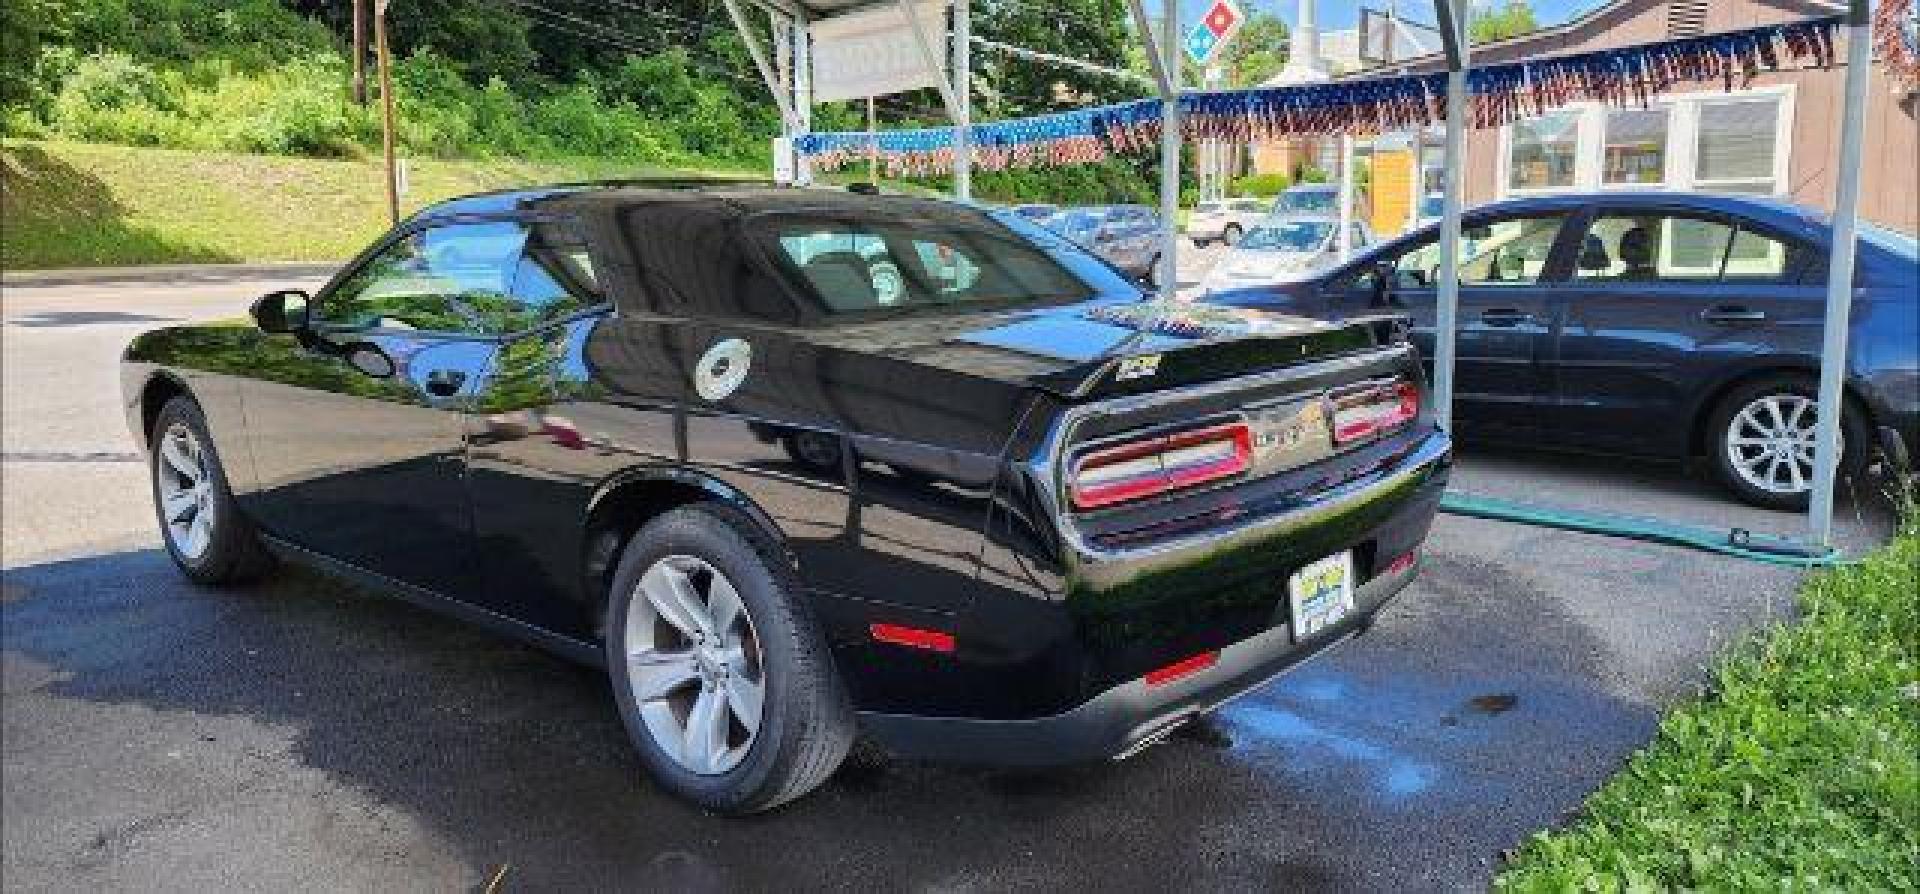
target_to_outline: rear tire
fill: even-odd
[[[163,406],[149,435],[149,464],[151,493],[163,543],[176,566],[191,580],[206,585],[236,584],[258,578],[273,567],[274,561],[250,521],[238,509],[201,410],[190,397],[177,396]]]
[[[1811,456],[1817,410],[1818,384],[1804,376],[1782,376],[1740,386],[1723,398],[1710,413],[1705,449],[1718,481],[1741,500],[1760,507],[1783,510],[1803,510],[1810,504],[1813,467]],[[1842,455],[1837,482],[1843,484],[1864,472],[1869,441],[1868,429],[1857,411],[1846,411],[1841,418]]]
[[[1222,242],[1226,245],[1230,247],[1238,244],[1243,234],[1241,227],[1237,224],[1227,224],[1223,231]]]
[[[679,797],[720,814],[747,814],[770,809],[819,787],[841,763],[855,738],[854,716],[819,629],[777,551],[736,510],[709,502],[672,510],[652,520],[634,535],[615,572],[606,621],[607,660],[617,706],[639,756],[657,782]]]

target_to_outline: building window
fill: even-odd
[[[1651,109],[1609,110],[1605,122],[1605,143],[1603,161],[1603,183],[1610,185],[1657,184],[1665,182],[1669,119],[1669,111],[1664,108]]]
[[[1701,189],[1769,194],[1776,191],[1775,168],[1780,101],[1776,98],[1704,102],[1700,104],[1694,185]]]
[[[1575,180],[1580,115],[1576,112],[1559,112],[1513,124],[1511,130],[1509,188],[1516,191],[1573,187]]]

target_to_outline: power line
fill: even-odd
[[[542,14],[552,18],[543,18],[538,15],[529,17],[537,24],[640,55],[656,55],[677,47],[645,44],[639,35],[555,10],[524,0],[508,0],[508,2],[525,10]],[[758,79],[749,78],[737,72],[689,57],[684,61],[687,65],[755,86],[760,86]]]

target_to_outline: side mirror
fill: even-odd
[[[250,308],[250,313],[257,327],[263,332],[271,334],[291,333],[306,330],[310,324],[310,296],[304,290],[292,289],[269,293],[256,300]]]

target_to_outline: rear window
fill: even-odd
[[[1093,294],[1089,286],[1042,250],[1003,227],[988,220],[905,218],[830,218],[805,215],[775,215],[756,222],[755,234],[778,265],[822,310],[832,314],[857,314],[983,304],[1047,303],[1085,299]]]

